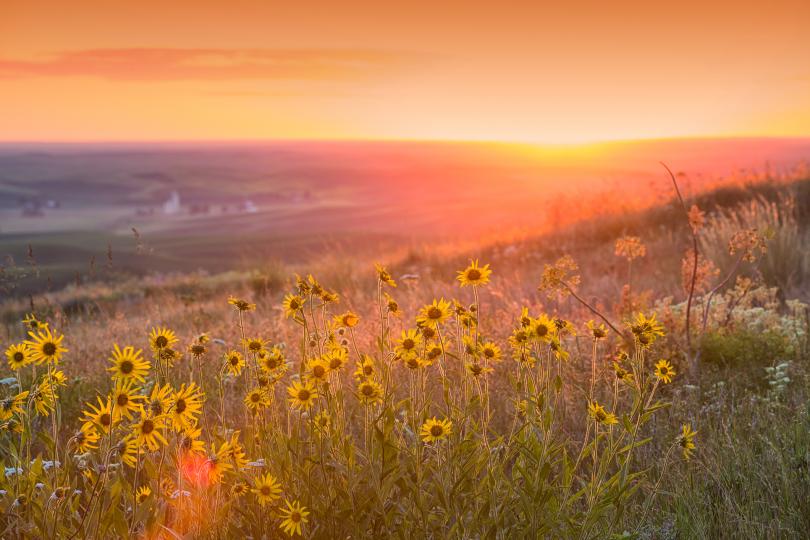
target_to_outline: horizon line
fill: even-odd
[[[603,145],[623,143],[698,141],[810,141],[810,134],[806,135],[709,135],[621,138],[611,138],[576,141],[551,141],[511,139],[416,138],[405,137],[401,138],[387,137],[376,138],[358,137],[339,137],[329,138],[307,137],[275,138],[172,139],[105,139],[49,140],[0,140],[0,146],[97,146],[152,145],[158,146],[191,145],[289,144],[299,143],[342,144],[396,143],[451,144],[558,147],[569,147]]]

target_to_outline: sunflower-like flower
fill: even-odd
[[[114,344],[112,355],[109,360],[113,364],[107,371],[111,372],[114,379],[134,380],[143,383],[150,368],[150,362],[142,357],[142,351],[131,346],[127,346],[121,349],[118,344]]]
[[[360,319],[358,315],[350,311],[345,312],[345,313],[335,316],[333,320],[336,325],[341,326],[348,328],[353,328],[359,323]]]
[[[262,409],[270,406],[271,402],[265,390],[259,387],[251,390],[247,393],[243,401],[246,406],[251,412],[255,414]]]
[[[659,380],[665,384],[669,384],[672,380],[676,373],[672,365],[665,359],[661,359],[655,364],[654,373],[658,380]]]
[[[549,348],[553,353],[558,360],[568,361],[570,354],[562,347],[562,343],[558,337],[555,337],[549,341]]]
[[[252,311],[256,309],[256,303],[251,303],[243,299],[238,298],[233,296],[229,296],[228,300],[228,304],[233,306],[236,310],[241,312]]]
[[[98,407],[91,403],[86,404],[87,408],[83,413],[83,419],[84,425],[89,425],[93,426],[105,434],[109,432],[116,422],[112,411],[113,407],[111,397],[104,400],[97,396]]]
[[[201,388],[193,382],[187,385],[183,384],[173,395],[169,413],[174,431],[181,432],[187,428],[196,425],[196,417],[201,413],[205,395]]]
[[[439,420],[434,416],[423,423],[420,432],[420,436],[423,442],[428,443],[432,443],[446,439],[452,432],[453,423],[448,419]]]
[[[15,371],[27,365],[33,361],[28,346],[24,343],[10,345],[5,351],[8,364],[11,370]]]
[[[319,395],[317,389],[311,381],[302,382],[294,381],[288,388],[289,402],[292,408],[300,410],[309,410],[317,399]]]
[[[240,470],[246,468],[249,462],[243,446],[239,440],[240,432],[238,429],[231,434],[229,456],[233,462],[235,469]]]
[[[508,340],[509,343],[512,348],[514,353],[519,353],[527,349],[530,341],[530,328],[519,328],[514,330]]]
[[[331,427],[331,416],[328,411],[324,411],[319,412],[314,418],[314,426],[317,431],[322,434],[327,434]]]
[[[172,405],[173,388],[167,383],[162,386],[156,383],[153,387],[148,397],[148,401],[145,405],[146,409],[157,417],[168,413]]]
[[[45,417],[49,416],[50,412],[55,409],[58,398],[56,387],[46,378],[34,389],[32,396],[34,407],[38,415]]]
[[[238,481],[231,486],[230,491],[230,495],[233,497],[239,498],[245,495],[251,491],[251,489],[246,482]]]
[[[339,302],[339,295],[335,292],[324,289],[320,294],[319,297],[323,303],[325,305]]]
[[[602,323],[598,323],[593,320],[589,320],[586,324],[586,326],[590,332],[594,340],[599,340],[605,338],[607,335],[607,330],[606,326]]]
[[[691,424],[683,424],[681,432],[676,441],[682,450],[685,459],[690,459],[692,453],[696,447],[694,439],[698,432],[692,430]]]
[[[383,399],[383,389],[381,385],[372,379],[366,379],[359,384],[357,388],[357,396],[361,403],[368,406],[380,403]]]
[[[588,412],[591,418],[597,423],[606,425],[617,424],[618,420],[615,414],[607,412],[603,406],[594,401],[588,404]]]
[[[173,347],[178,341],[178,339],[174,332],[170,329],[165,327],[153,327],[151,330],[148,338],[150,347],[155,352]]]
[[[170,368],[174,367],[175,362],[182,360],[182,353],[170,347],[156,350],[156,357],[167,366]]]
[[[75,450],[77,454],[83,454],[98,448],[98,442],[100,438],[97,428],[91,423],[84,423],[72,438],[75,446]]]
[[[282,305],[286,318],[294,317],[302,310],[305,303],[305,299],[298,295],[290,293],[284,297]]]
[[[556,332],[556,327],[551,319],[544,315],[540,315],[539,317],[532,319],[528,329],[528,338],[536,342],[550,342],[553,338]]]
[[[281,485],[274,476],[268,473],[255,479],[254,487],[251,491],[255,494],[257,500],[262,506],[280,499],[281,490]]]
[[[149,499],[152,493],[151,487],[147,486],[142,486],[137,489],[136,494],[136,499],[138,504],[142,504]]]
[[[282,350],[276,346],[271,349],[263,352],[258,355],[258,362],[263,372],[272,375],[286,368],[286,360]]]
[[[665,335],[663,327],[656,319],[656,314],[654,313],[648,318],[642,313],[638,313],[635,319],[630,325],[630,330],[634,335],[639,344],[645,347],[653,344],[657,338]]]
[[[308,523],[307,517],[310,513],[297,501],[291,502],[285,499],[286,508],[281,508],[279,512],[282,519],[280,526],[283,532],[291,536],[298,535],[302,535],[302,525]]]
[[[425,306],[421,309],[416,319],[418,325],[432,328],[436,328],[447,320],[452,314],[450,303],[443,298],[439,300],[434,299],[432,303]]]
[[[403,330],[400,338],[397,342],[395,349],[395,353],[402,358],[412,357],[417,355],[418,347],[422,344],[423,338],[421,334],[415,329],[409,329],[408,331]]]
[[[120,421],[123,417],[131,421],[133,412],[140,410],[142,401],[144,397],[138,393],[139,388],[135,386],[133,379],[118,379],[112,391],[111,399],[112,401],[112,410],[114,422]]]
[[[379,282],[382,284],[388,285],[392,287],[396,287],[397,285],[392,276],[390,272],[383,266],[381,264],[375,263],[375,269],[377,273]]]
[[[233,465],[231,464],[229,459],[231,450],[230,443],[226,441],[221,444],[219,448],[215,450],[212,444],[212,451],[207,460],[208,479],[212,484],[216,484],[222,481],[223,475],[233,469]]]
[[[358,382],[374,376],[376,370],[373,359],[368,354],[363,354],[360,361],[357,363],[357,367],[353,375],[354,379]]]
[[[492,272],[489,267],[489,263],[483,266],[479,266],[478,260],[471,260],[469,266],[463,270],[457,272],[458,274],[457,279],[462,287],[467,286],[481,286],[489,283],[489,278]]]
[[[32,313],[26,315],[23,319],[23,323],[28,329],[33,330],[39,330],[43,329],[48,328],[48,323],[40,320]]]
[[[482,357],[486,359],[490,362],[497,362],[501,361],[502,357],[501,349],[494,342],[488,341],[482,344],[480,348],[480,352]]]
[[[62,343],[64,336],[57,333],[52,333],[50,329],[46,326],[34,331],[29,332],[30,339],[23,342],[28,346],[32,361],[38,365],[45,363],[51,363],[58,364],[62,356],[68,349],[63,347]]]
[[[425,349],[424,352],[426,361],[431,364],[436,361],[441,357],[445,350],[440,342],[431,341],[425,345]]]
[[[391,296],[386,292],[384,292],[384,296],[386,308],[388,313],[396,317],[401,317],[402,313],[398,302]]]
[[[321,358],[315,358],[307,361],[305,368],[304,374],[307,379],[313,381],[317,384],[325,382],[329,376],[330,370],[330,366],[328,360]]]
[[[180,439],[179,444],[180,449],[186,454],[199,455],[205,455],[205,443],[201,440],[202,428],[195,426],[183,429]]]
[[[250,354],[258,355],[266,350],[266,346],[269,344],[269,340],[266,340],[260,337],[249,337],[242,340],[243,345]]]
[[[45,374],[45,377],[48,381],[51,384],[55,387],[63,387],[67,385],[67,377],[62,370],[53,370]]]
[[[138,459],[142,452],[141,447],[138,443],[137,439],[130,435],[129,435],[117,443],[116,449],[121,462],[131,468],[136,468]]]
[[[407,369],[416,370],[426,368],[431,363],[421,356],[413,355],[407,355],[400,358]]]
[[[24,391],[13,396],[0,400],[0,421],[4,422],[10,419],[15,414],[22,414],[24,411],[24,407],[26,399],[29,395],[29,391]]]
[[[345,366],[348,361],[348,355],[347,350],[341,347],[336,347],[322,357],[328,363],[330,372],[335,372],[340,370]]]
[[[190,353],[193,359],[198,360],[208,353],[208,349],[206,345],[207,341],[203,341],[199,339],[197,339],[190,343],[187,348],[187,352]]]
[[[633,379],[633,375],[630,371],[626,369],[618,362],[614,361],[613,366],[614,373],[617,379],[618,380],[627,383],[632,383]]]
[[[133,427],[132,433],[140,447],[146,447],[151,451],[155,451],[159,449],[161,445],[165,445],[168,443],[162,433],[166,426],[166,416],[154,416],[150,411],[144,411],[139,419]]]
[[[465,368],[467,372],[474,378],[478,378],[486,375],[493,372],[493,368],[485,366],[485,365],[477,361],[473,361],[465,364]]]
[[[241,353],[235,350],[232,350],[224,354],[224,366],[228,373],[235,376],[239,376],[241,373],[245,365],[244,359]]]
[[[557,335],[561,337],[567,335],[576,335],[576,328],[570,321],[557,317],[553,319]]]

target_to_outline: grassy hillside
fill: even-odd
[[[80,276],[80,283],[3,300],[4,348],[21,343],[27,330],[19,321],[32,312],[65,340],[59,365],[42,358],[15,371],[3,366],[4,431],[0,435],[5,467],[22,467],[4,478],[2,536],[276,536],[300,522],[300,535],[312,538],[356,537],[651,538],[804,538],[809,533],[810,313],[805,303],[809,272],[808,179],[715,190],[686,201],[704,212],[697,232],[701,271],[687,340],[683,257],[692,240],[683,208],[673,203],[622,215],[607,215],[540,235],[524,235],[489,243],[396,244],[381,257],[397,287],[371,265],[381,255],[323,244],[304,263],[274,262],[250,269],[218,273],[120,273],[121,260]],[[119,416],[108,432],[91,410],[132,377],[120,370],[129,359],[140,376],[125,393],[149,406]],[[493,271],[474,286],[459,287],[458,270],[470,271],[471,256]],[[149,332],[167,326],[178,337],[176,342],[158,346]],[[205,396],[201,409],[177,414],[178,400]],[[154,257],[146,248],[132,258],[148,268]],[[42,284],[36,260],[20,269]],[[146,420],[161,438],[143,435]],[[730,256],[727,243],[742,235]],[[411,351],[408,338],[424,344]]]

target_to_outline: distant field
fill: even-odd
[[[133,272],[205,269],[216,271],[249,266],[273,259],[296,263],[317,256],[325,246],[337,246],[356,255],[377,253],[414,243],[471,240],[519,234],[557,226],[600,213],[643,206],[670,197],[670,187],[657,162],[663,160],[689,176],[682,181],[687,191],[696,191],[737,170],[782,173],[810,156],[810,140],[717,141],[618,143],[579,148],[473,144],[395,143],[301,143],[200,145],[8,145],[0,147],[0,254],[8,274],[26,269],[30,244],[41,280],[48,276],[54,286],[105,265],[109,246],[116,265]],[[165,206],[175,192],[179,200],[172,209]]]

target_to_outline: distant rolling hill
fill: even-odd
[[[378,252],[411,242],[470,240],[555,227],[597,214],[648,205],[670,196],[670,184],[657,161],[664,160],[674,169],[688,173],[682,180],[686,192],[695,192],[736,171],[740,179],[754,170],[778,176],[810,157],[810,140],[750,139],[742,140],[682,140],[611,143],[581,147],[559,147],[474,143],[352,142],[312,142],[177,144],[39,145],[9,144],[0,146],[0,254],[9,273],[25,270],[30,246],[41,276],[48,275],[56,285],[87,271],[92,259],[102,265],[110,248],[118,265],[134,272],[204,269],[215,270],[249,266],[269,259],[300,261],[316,256],[336,243],[352,254]]]

